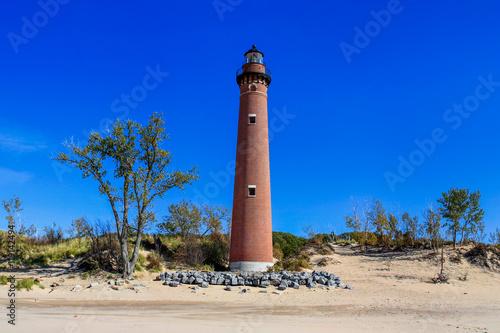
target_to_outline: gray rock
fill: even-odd
[[[229,285],[225,287],[224,290],[227,291],[232,291],[233,289],[233,287]]]
[[[327,284],[328,280],[326,278],[322,277],[316,281],[320,284],[324,285]]]
[[[147,287],[143,284],[133,284],[133,287]]]
[[[260,284],[260,280],[258,279],[254,279],[252,283],[254,287],[255,286],[259,286]]]
[[[277,291],[273,291],[272,294],[280,295],[281,294]]]
[[[201,283],[201,288],[208,288],[209,286],[208,282],[204,281]]]
[[[263,290],[259,291],[259,293],[268,293],[268,291],[266,290]]]
[[[328,279],[326,286],[328,287],[332,287],[336,286],[336,282],[335,281],[330,279],[329,281]]]
[[[200,277],[196,277],[195,282],[197,284],[202,284],[200,283],[204,282],[202,278]]]
[[[238,277],[237,280],[237,285],[244,285],[244,279],[242,277]]]
[[[210,280],[210,284],[215,285],[217,284],[217,278],[216,277],[212,277]]]
[[[354,290],[354,287],[347,285],[346,284],[345,289]]]
[[[318,285],[317,284],[316,282],[312,282],[310,283],[306,286],[310,289],[314,288]]]
[[[249,289],[243,289],[243,290],[238,293],[240,294],[244,294],[249,292]]]
[[[263,287],[271,286],[270,285],[270,281],[268,280],[264,280],[260,282],[260,286]]]
[[[278,285],[278,290],[282,291],[286,290],[287,287],[284,285],[280,285],[279,287]]]
[[[178,287],[180,283],[178,282],[180,281],[175,281],[175,280],[171,282],[170,286],[173,287]]]
[[[299,289],[300,288],[300,284],[295,282],[294,282],[292,286],[294,289]]]
[[[215,284],[219,285],[223,285],[224,283],[224,278],[221,277],[217,279],[217,283]]]
[[[91,283],[89,287],[92,288],[97,286],[98,285],[100,284],[98,282],[94,282],[92,283]]]
[[[277,286],[281,284],[281,281],[277,279],[275,280],[270,280],[270,284],[273,286]]]
[[[192,276],[190,278],[189,276],[187,283],[189,284],[193,284],[195,282],[196,278]]]

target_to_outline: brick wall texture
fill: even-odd
[[[240,100],[235,177],[230,257],[230,262],[248,261],[273,262],[271,201],[269,155],[267,100],[267,83],[257,75],[247,74],[240,82]],[[265,73],[265,68],[262,64],[248,63],[243,66],[243,73],[256,72]],[[256,185],[256,197],[248,197],[248,185]],[[256,114],[256,124],[249,124],[249,114]]]

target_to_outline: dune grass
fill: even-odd
[[[16,236],[16,247],[18,254],[14,261],[14,267],[43,267],[48,265],[52,262],[58,262],[66,260],[72,256],[78,257],[89,251],[89,240],[85,239],[67,239],[60,241],[56,244],[38,244],[23,236]],[[0,242],[1,248],[6,249],[8,244],[7,236],[7,232],[0,232]],[[8,263],[4,262],[0,267],[1,268],[6,268]],[[0,253],[4,256],[9,255],[6,253]]]
[[[42,289],[46,289],[45,288],[44,286],[39,284],[39,282],[32,280],[34,279],[27,278],[23,278],[25,279],[18,280],[16,284],[16,289],[20,291],[23,289],[25,289],[28,291],[33,290],[33,286],[36,285],[40,288]]]

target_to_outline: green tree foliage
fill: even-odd
[[[484,212],[482,208],[481,210],[479,201],[481,197],[479,190],[475,192],[470,194],[468,198],[466,210],[464,216],[464,221],[462,229],[462,233],[461,242],[475,238],[478,235],[482,234],[484,230],[484,222],[483,224]]]
[[[386,212],[381,202],[377,199],[373,197],[371,209],[368,214],[368,218],[371,224],[375,227],[376,231],[380,236],[383,244],[386,245],[388,243],[385,236],[386,232],[388,234],[390,230],[389,221],[387,217]]]
[[[397,217],[395,216],[391,213],[389,213],[388,220],[389,235],[396,243],[396,245],[401,245],[401,241],[402,235],[400,229],[400,223]]]
[[[368,240],[371,227],[371,223],[368,217],[369,206],[367,198],[363,198],[358,200],[351,196],[352,212],[352,216],[346,216],[345,219],[346,225],[349,229],[353,229],[353,233],[357,235],[360,232],[362,232],[363,238],[363,242],[366,250],[368,244]],[[361,242],[361,239],[358,240]]]
[[[430,242],[431,248],[437,251],[439,247],[439,243],[441,239],[440,233],[441,227],[441,216],[432,206],[425,210],[423,214],[424,224],[424,228],[426,235]]]
[[[224,233],[224,229],[227,229],[227,233],[229,234],[231,225],[232,217],[232,210],[226,207],[218,205],[214,206],[207,204],[202,204],[201,207],[202,216],[201,227],[202,225],[201,234],[203,236],[207,234],[207,233],[213,235],[219,235]],[[226,228],[224,228],[223,221],[226,225]]]
[[[42,237],[42,241],[47,243],[50,244],[56,244],[63,239],[64,235],[63,231],[60,226],[58,228],[55,222],[52,225],[44,227],[44,234]]]
[[[77,238],[81,243],[81,239],[87,237],[91,237],[93,234],[94,228],[89,224],[85,218],[86,217],[81,217],[81,218],[73,220],[68,231],[68,232],[71,236],[72,237]]]
[[[439,211],[442,217],[447,219],[448,222],[444,224],[452,235],[454,247],[456,246],[458,233],[461,232],[461,242],[465,241],[464,236],[467,235],[474,235],[484,230],[483,221],[484,212],[480,207],[479,201],[481,196],[479,190],[470,194],[468,189],[451,188],[447,193],[442,193],[442,198],[438,199],[438,201],[441,205]]]
[[[355,232],[359,233],[361,230],[361,223],[358,216],[356,215],[352,215],[354,216],[348,216],[344,217],[346,225],[346,226],[348,229],[352,229],[353,232]]]
[[[405,238],[410,245],[414,246],[420,229],[418,221],[418,216],[410,217],[409,213],[405,212],[402,216],[401,220],[403,225]]]
[[[444,226],[448,227],[449,231],[452,235],[454,247],[454,249],[456,245],[457,235],[462,227],[460,221],[463,217],[467,208],[467,203],[469,194],[469,190],[465,189],[451,188],[447,193],[445,192],[442,193],[442,197],[437,200],[441,205],[439,211],[442,217],[448,219]]]
[[[183,239],[190,235],[198,235],[202,218],[200,209],[190,201],[184,200],[178,204],[173,204],[168,207],[169,215],[163,217],[163,223],[159,224],[159,229],[167,234],[180,235]]]
[[[72,141],[64,143],[70,153],[59,153],[55,160],[81,169],[83,178],[91,177],[97,182],[100,193],[106,197],[112,209],[121,250],[121,255],[123,263],[123,277],[131,278],[138,257],[141,238],[144,228],[155,221],[155,217],[151,210],[155,200],[163,197],[167,191],[173,188],[183,189],[187,184],[191,184],[197,177],[195,167],[185,173],[179,170],[169,171],[172,156],[170,152],[162,148],[162,144],[169,138],[165,131],[163,118],[155,113],[149,119],[148,125],[144,126],[131,120],[124,122],[117,120],[109,131],[103,136],[95,132],[91,134],[85,146],[81,147]],[[129,256],[128,239],[130,233],[134,233],[132,256]],[[111,163],[114,167],[110,174],[107,169]]]
[[[308,240],[305,238],[296,236],[290,233],[280,232],[273,232],[273,243],[275,246],[275,248],[278,247],[276,244],[278,244],[280,249],[283,255],[283,258],[287,258],[296,254],[302,247],[308,243]]]
[[[173,204],[168,207],[169,215],[163,217],[163,222],[159,226],[159,230],[167,234],[178,235],[184,238],[191,236],[204,236],[208,234],[222,234],[224,230],[223,222],[225,221],[229,227],[231,220],[231,210],[223,206],[215,206],[204,204],[197,206],[190,201],[184,200],[178,204]]]
[[[490,235],[490,241],[492,244],[500,246],[500,229],[498,228],[496,228],[495,232],[491,232]]]
[[[24,209],[22,206],[22,202],[19,196],[14,196],[14,198],[7,200],[2,200],[3,206],[7,214],[6,218],[8,225],[12,225],[16,233],[20,236],[26,236],[29,238],[35,237],[37,232],[37,228],[33,225],[26,227],[23,223],[21,219],[20,212]]]
[[[231,210],[223,206],[214,206],[207,204],[202,204],[198,207],[190,201],[183,200],[182,202],[169,206],[169,215],[163,217],[163,221],[158,227],[159,232],[171,235],[177,235],[182,238],[183,244],[179,258],[189,265],[194,266],[209,265],[218,269],[224,269],[225,265],[229,259],[230,241]]]

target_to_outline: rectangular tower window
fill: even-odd
[[[248,188],[248,196],[251,197],[255,197],[256,195],[256,186],[254,185],[249,185]]]
[[[249,114],[249,124],[255,124],[256,122],[256,114]]]

